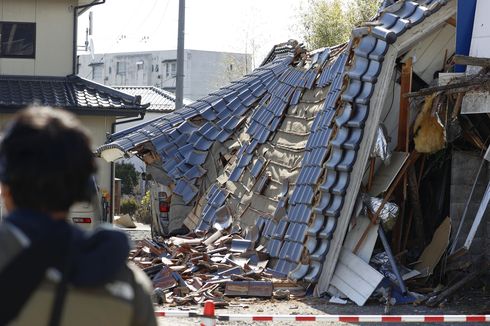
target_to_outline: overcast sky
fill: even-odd
[[[301,41],[297,28],[298,24],[298,12],[301,6],[305,6],[308,0],[186,0],[185,48],[192,49],[252,53],[259,62],[275,44],[294,38]],[[95,53],[160,50],[177,49],[178,0],[107,0],[105,4],[93,7],[94,22],[93,37]],[[79,46],[85,42],[85,30],[88,25],[88,12],[79,18]]]

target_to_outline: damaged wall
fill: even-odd
[[[473,152],[454,151],[452,157],[450,214],[452,226],[452,238],[456,233],[459,225],[468,199],[483,157]],[[490,178],[490,166],[486,161],[482,168],[481,174],[478,178],[472,198],[469,204],[465,219],[456,244],[456,250],[462,247],[478,210],[482,198]],[[490,260],[490,210],[487,209],[471,246],[470,252],[474,258],[480,255],[484,254],[487,264]]]

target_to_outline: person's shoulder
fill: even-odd
[[[21,231],[16,227],[8,223],[2,223],[0,226],[0,246],[2,249],[0,252],[0,270],[4,268],[13,258],[25,248],[30,245],[30,241],[28,237]]]
[[[134,263],[128,262],[125,269],[128,274],[129,272],[133,281],[134,297],[134,308],[135,314],[131,323],[131,325],[138,326],[142,325],[149,326],[156,326],[156,321],[153,304],[150,297],[153,287],[151,282],[147,275],[138,267]]]
[[[152,290],[153,289],[151,280],[148,277],[142,270],[133,263],[132,262],[128,262],[126,266],[128,269],[133,275],[135,283],[139,285],[143,288],[145,292],[151,294]]]

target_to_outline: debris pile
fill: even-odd
[[[211,299],[219,305],[227,305],[226,297],[237,297],[272,298],[280,300],[304,296],[306,292],[304,287],[288,280],[275,278],[267,269],[268,256],[260,251],[261,247],[253,248],[253,241],[245,239],[236,233],[226,234],[221,230],[206,237],[173,237],[166,239],[151,240],[147,239],[139,241],[130,254],[130,260],[137,264],[151,279],[155,288],[153,298],[156,303],[172,305],[201,304],[206,300]]]
[[[485,108],[470,112],[476,102],[468,104],[471,91],[489,92],[488,62],[471,61],[473,65],[484,64],[484,72],[472,77],[464,76],[461,81],[444,82],[452,68],[455,30],[456,0],[421,0],[417,1],[399,1],[381,11],[374,23],[354,29],[349,44],[309,52],[298,42],[290,41],[274,48],[262,65],[248,75],[193,103],[160,118],[112,135],[109,142],[97,150],[99,155],[109,160],[136,155],[145,161],[155,183],[170,188],[164,204],[153,217],[153,227],[165,236],[184,225],[191,231],[188,237],[141,241],[131,258],[153,278],[158,301],[177,304],[198,303],[209,298],[219,300],[229,296],[257,296],[268,297],[304,294],[307,287],[315,296],[330,295],[335,303],[347,298],[359,305],[374,297],[382,298],[388,310],[392,304],[412,302],[438,304],[471,280],[482,270],[470,247],[484,215],[490,196],[486,178],[465,174],[465,161],[472,161],[461,151],[476,153],[478,163],[488,146],[490,118]],[[468,178],[475,181],[467,203]],[[477,117],[466,113],[484,113]]]

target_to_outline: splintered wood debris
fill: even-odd
[[[130,254],[130,260],[140,267],[152,280],[154,288],[153,300],[157,303],[174,305],[199,304],[209,299],[227,306],[227,298],[236,297],[243,297],[274,298],[280,300],[300,297],[304,296],[306,292],[304,287],[288,280],[276,278],[265,269],[269,259],[267,255],[252,248],[250,241],[242,238],[236,234],[223,235],[220,231],[219,237],[212,233],[206,238],[174,237],[159,241],[147,239],[139,241]]]

